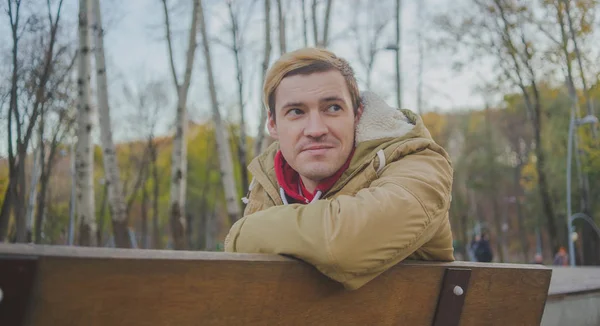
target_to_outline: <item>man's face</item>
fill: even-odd
[[[275,117],[269,114],[268,128],[272,137],[279,140],[281,152],[290,166],[299,173],[307,187],[314,189],[319,181],[336,173],[346,161],[354,145],[354,133],[361,111],[355,116],[349,91],[343,76],[336,69],[331,71],[315,73],[308,75],[295,75],[284,78],[275,91]]]

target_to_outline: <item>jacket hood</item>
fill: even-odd
[[[388,138],[395,138],[402,137],[413,129],[414,125],[409,119],[406,114],[400,110],[391,107],[384,101],[374,93],[369,91],[361,92],[361,101],[364,107],[363,113],[356,128],[355,135],[355,139],[356,145],[366,141]]]
[[[361,96],[361,101],[363,105],[363,112],[355,131],[355,152],[348,168],[342,175],[338,182],[327,193],[333,192],[340,188],[365,165],[372,161],[376,156],[379,160],[379,170],[383,168],[386,164],[395,159],[393,155],[394,150],[401,144],[410,139],[420,138],[424,140],[432,141],[431,135],[418,115],[407,109],[398,109],[390,106],[382,99],[374,93],[369,91],[362,91]],[[260,182],[267,192],[279,196],[280,192],[274,167],[274,159],[279,147],[279,142],[276,141],[252,161],[248,167],[253,176],[250,186],[251,191],[255,182]]]

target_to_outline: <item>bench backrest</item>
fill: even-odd
[[[201,252],[162,251],[0,244],[0,287],[4,295],[0,305],[0,325],[252,325],[536,325],[540,323],[550,283],[551,269],[534,265],[404,262],[389,270],[358,290],[350,291],[325,277],[308,264],[279,256]]]

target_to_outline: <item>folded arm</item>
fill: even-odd
[[[353,196],[341,195],[334,199],[319,200],[307,205],[296,204],[272,207],[245,217],[237,222],[231,229],[226,242],[226,251],[253,253],[270,253],[291,255],[312,264],[324,274],[351,289],[358,288],[411,254],[432,238],[445,218],[449,207],[452,178],[452,168],[443,156],[431,150],[409,155],[388,165],[377,180],[368,187],[359,191]]]

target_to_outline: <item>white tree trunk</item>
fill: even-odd
[[[241,192],[246,193],[248,187],[247,150],[247,142],[245,116],[245,110],[243,94],[244,94],[243,89],[244,80],[243,75],[243,66],[241,58],[243,47],[243,38],[239,27],[240,23],[239,14],[236,13],[231,2],[229,2],[228,5],[231,21],[232,43],[232,52],[233,52],[236,65],[236,71],[238,87],[238,101],[240,118],[239,131],[238,156],[241,179]]]
[[[286,31],[286,25],[285,27],[286,20],[286,16],[283,10],[282,5],[283,7],[282,0],[277,0],[278,18],[279,38],[280,52],[281,56],[287,52]]]
[[[98,98],[98,110],[105,175],[105,181],[107,186],[108,198],[112,221],[116,246],[122,248],[131,248],[132,246],[127,230],[128,226],[128,220],[126,210],[126,205],[124,200],[119,170],[117,162],[115,146],[113,141],[108,93],[103,37],[104,32],[102,22],[101,13],[101,9],[99,0],[92,0],[95,21],[93,26],[95,51],[97,92]]]
[[[323,35],[321,41],[321,47],[326,48],[328,47],[329,43],[329,28],[331,12],[333,0],[328,0],[327,2],[325,15],[324,18],[324,24]]]
[[[204,53],[210,94],[212,104],[213,116],[215,127],[215,132],[217,148],[220,164],[221,174],[229,219],[231,224],[241,217],[241,210],[237,198],[234,176],[234,168],[230,146],[228,130],[222,121],[219,109],[217,98],[214,78],[212,68],[210,52],[209,39],[207,35],[206,26],[202,7],[200,4],[200,28],[202,36]]]
[[[28,202],[26,212],[26,220],[27,238],[27,242],[33,242],[34,215],[35,205],[35,201],[37,197],[37,192],[38,188],[37,186],[41,176],[41,164],[44,163],[39,161],[43,160],[41,146],[44,146],[44,144],[40,143],[40,147],[34,151],[34,159],[31,176],[30,183]],[[41,226],[37,225],[34,227],[38,228]]]
[[[271,27],[270,12],[270,0],[264,0],[265,31],[265,45],[262,66],[261,83],[258,92],[262,94],[262,90],[268,66],[270,60],[271,48],[271,37],[270,31]],[[259,105],[260,111],[260,122],[254,150],[254,155],[257,156],[266,148],[265,144],[267,143],[264,138],[265,138],[265,128],[267,117],[267,108],[263,106],[262,98]]]
[[[396,16],[396,43],[395,41],[396,49],[396,85],[397,105],[400,110],[402,107],[402,89],[401,66],[402,44],[401,38],[402,32],[402,22],[401,18],[402,8],[402,0],[396,0],[396,8],[395,12]]]
[[[425,52],[424,54],[423,35],[423,26],[419,24],[417,32],[418,59],[418,65],[417,98],[417,111],[419,115],[423,115],[423,78],[424,60]],[[417,5],[418,17],[419,21],[424,21],[423,12],[423,2],[419,1]]]
[[[186,249],[187,243],[185,228],[186,228],[185,207],[187,168],[187,125],[186,104],[188,91],[190,84],[196,46],[196,41],[198,18],[200,9],[200,0],[194,0],[191,24],[186,57],[186,67],[183,84],[176,86],[178,90],[178,100],[176,114],[176,130],[173,142],[172,162],[171,173],[170,208],[170,223],[175,249]]]
[[[76,160],[77,191],[76,202],[77,215],[80,222],[80,237],[79,244],[85,246],[96,246],[96,227],[93,172],[94,170],[92,132],[94,127],[93,120],[93,108],[90,101],[90,72],[91,68],[89,22],[90,12],[90,0],[79,0],[79,54],[78,89],[78,120]]]

